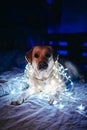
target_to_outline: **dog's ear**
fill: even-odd
[[[26,53],[25,57],[26,61],[32,64],[32,53],[33,49],[32,49]]]

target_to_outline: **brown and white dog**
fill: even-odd
[[[29,75],[29,82],[30,87],[20,95],[20,96],[16,101],[12,101],[11,104],[17,105],[20,104],[32,94],[37,94],[43,91],[43,90],[45,91],[48,92],[52,93],[49,99],[49,103],[52,104],[53,104],[53,103],[56,97],[57,99],[59,95],[59,93],[63,91],[65,87],[65,85],[63,82],[61,86],[59,83],[61,78],[59,77],[61,76],[56,77],[55,74],[55,63],[57,59],[57,55],[53,52],[55,52],[51,46],[36,46],[31,49],[31,50],[27,52],[25,58],[27,61],[28,62],[27,67],[25,71],[25,75],[28,77]],[[44,88],[44,84],[46,84],[48,87],[52,86],[51,87],[51,91],[48,91],[49,88],[48,89],[47,87],[47,91],[46,90],[46,85]],[[29,68],[30,66],[31,68],[31,69]],[[55,90],[54,88],[55,86]],[[45,88],[45,90],[43,89]]]

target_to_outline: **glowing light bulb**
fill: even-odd
[[[68,91],[67,96],[71,96],[73,94],[69,92]]]
[[[33,95],[35,93],[35,89],[33,87],[31,90],[31,87],[29,91],[30,95]]]
[[[58,79],[59,78],[57,74],[54,76]]]
[[[56,99],[53,103],[53,105],[56,105],[57,103]]]
[[[61,81],[63,80],[59,79],[59,83],[63,82]]]
[[[40,90],[41,92],[41,88],[42,89],[40,85],[38,85],[39,92]]]
[[[33,73],[33,70],[31,68],[30,73]]]
[[[64,73],[64,76],[68,75],[66,74],[68,73]]]
[[[67,68],[64,70],[67,71],[69,69]]]
[[[13,90],[12,89],[11,94],[15,94],[15,91]]]
[[[22,88],[22,85],[20,85],[19,89],[21,92]]]
[[[55,68],[57,67],[53,66],[53,70],[57,69]]]
[[[55,80],[52,80],[51,83],[52,86],[55,85]]]
[[[61,102],[59,105],[59,109],[63,109],[64,107],[64,106]]]
[[[48,94],[52,92],[52,85],[47,85],[44,90],[45,94]]]
[[[43,99],[43,95],[40,94],[38,95],[39,99]]]
[[[73,86],[73,82],[71,82],[72,87]]]
[[[82,111],[86,108],[81,104],[82,105],[78,106],[78,108],[81,112]]]

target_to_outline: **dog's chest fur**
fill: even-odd
[[[30,69],[28,64],[27,66],[25,75],[26,74],[27,75],[28,73],[29,80],[30,92],[31,96],[33,94],[37,94],[41,92],[42,92],[46,93],[44,92],[49,93],[51,92],[51,94],[54,90],[54,93],[58,92],[63,91],[65,85],[64,85],[62,81],[62,85],[63,84],[61,87],[60,79],[61,79],[59,75],[56,79],[55,72],[55,70],[51,70],[49,77],[47,79],[45,78],[41,79],[37,79],[37,76],[39,77],[39,73],[38,75],[33,69],[32,66],[30,66],[32,71],[31,72],[33,73],[30,73]],[[36,76],[35,73],[37,74]]]

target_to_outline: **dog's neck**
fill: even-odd
[[[49,69],[42,71],[34,71],[33,77],[39,80],[43,80],[41,81],[46,80],[50,77],[51,77],[51,76],[53,72],[53,66],[49,71]]]
[[[39,71],[34,70],[31,64],[27,64],[26,67],[25,71],[25,75],[29,78],[34,78],[36,80],[41,81],[45,81],[53,76],[54,71],[53,68],[55,65],[54,63],[53,67],[49,70]]]
[[[37,80],[41,81],[45,81],[53,76],[53,69],[52,69],[49,74],[50,75],[40,78],[38,78],[38,75],[34,75],[34,78]]]

